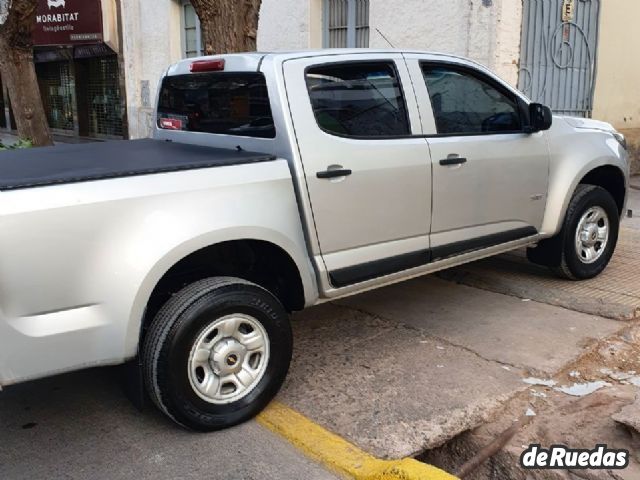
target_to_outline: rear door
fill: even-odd
[[[413,75],[418,103],[433,161],[433,208],[431,234],[432,255],[435,260],[535,235],[541,226],[546,200],[549,163],[548,147],[543,132],[525,133],[527,104],[508,87],[492,76],[472,66],[460,63],[435,61],[416,55],[407,55],[408,67]]]
[[[431,166],[428,146],[424,140],[410,80],[403,57],[399,54],[349,55],[318,57],[291,60],[284,63],[287,92],[322,258],[320,270],[328,273],[322,279],[324,290],[341,288],[427,263],[429,259],[429,232],[431,209]]]

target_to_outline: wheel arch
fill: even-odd
[[[589,184],[601,187],[608,191],[613,196],[619,212],[622,216],[627,194],[627,180],[623,169],[606,158],[599,158],[585,165],[577,171],[571,162],[566,162],[553,172],[549,182],[549,191],[546,209],[541,231],[545,237],[550,237],[556,234],[561,230],[568,206],[579,184]]]
[[[215,241],[192,240],[188,245],[180,245],[157,261],[144,280],[136,296],[128,323],[126,348],[129,358],[136,353],[145,329],[166,299],[185,285],[204,278],[215,276],[233,276],[253,282],[267,289],[277,297],[288,311],[300,310],[310,303],[317,294],[315,279],[310,261],[307,254],[287,239],[275,240],[266,236],[241,236],[220,238]]]
[[[598,186],[608,191],[614,199],[618,208],[618,213],[622,216],[626,198],[626,183],[624,174],[619,168],[612,165],[603,165],[588,172],[578,183]]]

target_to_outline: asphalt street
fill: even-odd
[[[206,434],[189,432],[175,426],[152,408],[142,413],[136,410],[123,395],[114,369],[93,369],[11,387],[0,393],[0,479],[15,480],[89,479],[93,480],[196,479],[233,480],[296,479],[322,480],[335,479],[333,475],[306,458],[293,447],[253,421],[225,431]]]

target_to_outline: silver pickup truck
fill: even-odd
[[[627,195],[628,165],[624,138],[608,124],[586,119],[552,116],[548,108],[530,101],[478,63],[442,54],[359,49],[267,54],[253,53],[189,59],[169,67],[160,83],[154,139],[56,147],[0,154],[0,386],[71,370],[133,361],[141,370],[141,384],[156,405],[174,421],[189,428],[207,431],[232,425],[254,416],[274,397],[286,375],[293,347],[288,312],[528,245],[530,259],[573,281],[595,277],[606,267],[614,251]]]

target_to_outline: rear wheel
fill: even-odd
[[[575,280],[581,280],[595,277],[605,269],[612,257],[617,243],[620,221],[617,205],[610,193],[598,186],[580,184],[577,189],[569,205],[561,232],[556,236],[543,242],[537,247],[528,251],[528,258],[534,262],[548,265],[559,277]]]
[[[253,417],[275,396],[285,378],[291,358],[292,338],[288,316],[279,301],[265,289],[239,278],[217,277],[195,282],[174,295],[162,308],[151,325],[144,343],[143,356],[145,386],[155,404],[175,422],[192,429],[207,431],[228,427]]]

